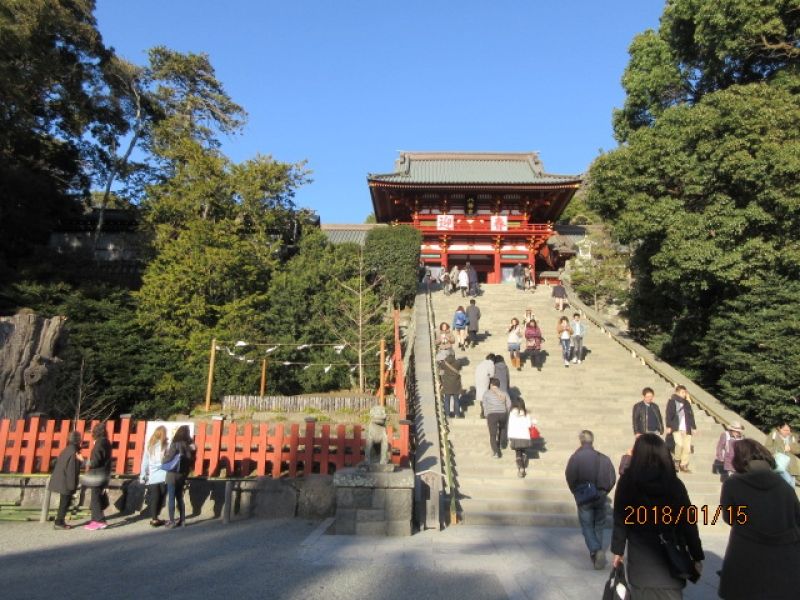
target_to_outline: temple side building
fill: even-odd
[[[535,271],[538,280],[556,279],[568,252],[560,252],[554,225],[581,184],[581,177],[576,175],[558,175],[545,173],[537,153],[437,152],[401,152],[393,172],[384,174],[369,174],[367,178],[377,223],[408,224],[421,231],[423,238],[421,257],[430,268],[460,266],[468,262],[475,268],[482,282],[497,283],[511,279],[514,266],[519,263],[530,265]]]

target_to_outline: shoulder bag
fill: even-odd
[[[700,575],[690,554],[686,543],[684,537],[677,527],[663,528],[659,533],[659,542],[667,558],[667,565],[671,575],[678,579],[687,580],[695,583],[699,580]]]
[[[173,458],[168,461],[162,463],[159,468],[165,471],[170,472],[178,472],[180,468],[181,460],[181,452],[178,450]]]
[[[579,506],[589,503],[600,497],[600,493],[593,481],[585,481],[578,484],[573,492],[576,503]],[[596,453],[595,458],[594,472],[596,475],[597,469],[597,465],[598,459]]]

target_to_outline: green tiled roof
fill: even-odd
[[[370,181],[391,183],[429,184],[541,184],[579,182],[581,176],[571,175],[556,175],[544,173],[543,167],[536,153],[408,152],[402,152],[395,164],[395,172],[387,174],[371,174],[367,177]]]
[[[332,244],[353,243],[364,245],[367,233],[374,227],[383,227],[387,225],[383,224],[323,224],[319,227]]]

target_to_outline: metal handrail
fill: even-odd
[[[435,374],[433,378],[436,407],[437,421],[440,439],[440,444],[445,470],[445,474],[450,501],[450,524],[458,524],[457,509],[457,483],[453,473],[452,456],[449,440],[449,432],[445,415],[440,381],[436,367],[435,328],[436,323],[431,294],[426,292],[426,302],[429,327],[431,331],[430,339],[431,347],[432,372]]]

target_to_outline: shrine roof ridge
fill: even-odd
[[[559,175],[545,173],[537,152],[413,152],[401,151],[395,163],[395,172],[383,174],[368,174],[368,182],[373,183],[444,184],[546,184],[570,182],[580,183],[581,175]]]

